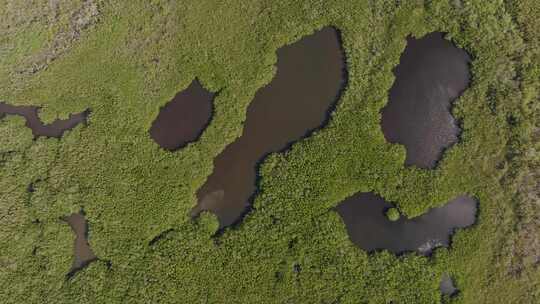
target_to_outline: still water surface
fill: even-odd
[[[75,213],[63,218],[69,225],[72,229],[74,234],[75,234],[75,238],[73,250],[74,254],[74,260],[69,274],[72,274],[88,265],[90,263],[98,259],[97,258],[90,247],[88,243],[88,225],[86,219],[82,213]]]
[[[171,151],[179,149],[185,146],[189,143],[197,140],[208,125],[212,116],[214,94],[208,91],[195,79],[188,88],[180,92],[169,102],[161,108],[149,131],[151,138],[163,148]]]
[[[449,41],[444,39],[442,33],[435,32],[418,39],[408,37],[406,49],[401,56],[399,65],[394,69],[395,81],[390,91],[388,103],[382,110],[382,118],[381,125],[385,138],[392,143],[397,143],[405,145],[407,151],[405,164],[417,166],[423,168],[431,168],[435,167],[444,149],[457,142],[460,130],[450,111],[452,104],[468,86],[470,81],[469,72],[469,55],[463,50],[456,47]]]
[[[204,210],[210,211],[218,216],[221,227],[228,226],[239,220],[249,207],[251,198],[256,192],[256,184],[258,165],[269,153],[283,151],[292,143],[307,136],[314,130],[323,126],[328,120],[329,112],[333,109],[346,82],[345,59],[341,46],[339,33],[333,27],[327,27],[277,51],[277,72],[271,83],[257,92],[247,111],[247,115],[242,135],[214,159],[214,171],[197,193],[198,203],[191,213],[195,215]]]
[[[446,273],[444,273],[441,279],[440,286],[440,290],[443,295],[452,296],[456,295],[459,291],[455,286],[453,281],[451,277]]]
[[[38,107],[34,106],[16,106],[0,102],[0,119],[6,115],[16,115],[23,116],[26,120],[26,126],[31,129],[34,136],[35,137],[43,136],[60,138],[65,131],[73,128],[81,123],[85,123],[89,112],[88,110],[81,112],[82,113],[71,114],[67,120],[56,120],[50,124],[43,124],[38,115]]]
[[[423,215],[410,219],[403,217],[396,221],[390,221],[384,212],[394,206],[373,192],[356,193],[339,204],[337,210],[346,225],[350,239],[359,247],[369,252],[385,249],[397,254],[410,251],[414,251],[424,255],[429,255],[434,248],[442,246],[448,247],[450,243],[450,238],[456,228],[464,228],[472,225],[476,222],[477,202],[468,196],[460,196],[452,200],[442,207],[430,209]]]

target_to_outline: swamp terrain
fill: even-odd
[[[540,2],[534,0],[374,1],[165,1],[60,0],[54,1],[0,1],[0,302],[5,303],[529,303],[540,303]],[[227,193],[237,195],[229,204]]]

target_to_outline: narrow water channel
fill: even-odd
[[[407,151],[405,164],[425,168],[434,168],[445,149],[457,142],[460,130],[451,113],[452,104],[468,86],[470,81],[469,72],[470,57],[465,51],[454,46],[451,42],[444,39],[443,33],[435,32],[418,39],[408,37],[407,45],[394,72],[396,78],[389,94],[388,104],[382,110],[381,128],[387,141],[405,145]]]
[[[474,224],[476,220],[477,204],[476,200],[467,196],[460,196],[452,200],[442,207],[431,209],[421,216],[409,219],[402,216],[396,221],[389,220],[385,212],[394,205],[374,193],[366,192],[353,195],[339,204],[337,210],[346,225],[349,236],[353,243],[364,250],[370,252],[381,250],[387,250],[396,254],[413,251],[423,255],[430,255],[433,249],[441,246],[448,247],[450,243],[450,238],[457,228],[465,228]]]
[[[211,119],[213,111],[213,104],[214,94],[206,90],[196,78],[188,88],[180,92],[169,102],[161,108],[157,117],[152,124],[149,132],[152,139],[164,149],[172,151],[182,148],[189,143],[197,140],[208,125]]]
[[[75,238],[73,250],[74,254],[74,258],[72,266],[69,275],[71,275],[85,267],[90,263],[98,259],[97,258],[90,247],[88,241],[88,225],[83,213],[75,213],[63,218],[68,223],[76,237]]]
[[[71,114],[67,120],[56,120],[50,124],[43,124],[38,115],[38,107],[34,106],[15,106],[0,102],[0,119],[6,115],[16,115],[23,116],[26,120],[26,126],[31,129],[33,134],[36,138],[40,136],[60,138],[66,130],[69,130],[81,123],[85,123],[89,112],[88,110],[81,112],[82,113]]]
[[[193,216],[204,210],[210,211],[218,216],[221,227],[228,226],[237,221],[248,208],[255,193],[258,167],[260,163],[269,153],[283,151],[294,142],[307,136],[314,130],[323,126],[327,122],[329,115],[336,103],[346,82],[346,65],[338,31],[330,26],[325,28],[277,51],[277,72],[270,84],[259,90],[247,110],[247,115],[242,135],[214,159],[214,170],[205,183],[197,192],[198,204],[192,211]]]

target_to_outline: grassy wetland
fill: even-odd
[[[76,113],[87,113],[86,122],[62,133],[61,138],[35,137],[21,116],[5,115],[0,118],[0,298],[2,303],[525,303],[538,303],[540,298],[540,177],[540,99],[540,3],[534,0],[378,1],[159,1],[62,0],[56,1],[1,1],[0,10],[0,103],[38,107],[39,121],[47,125]],[[276,74],[277,50],[329,26],[338,29],[346,59],[348,81],[326,125],[285,150],[266,156],[258,171],[258,189],[249,213],[238,224],[219,231],[218,217],[207,211],[192,219],[190,210],[198,204],[196,194],[212,173],[214,159],[242,134],[246,112],[257,91],[270,83]],[[386,140],[381,129],[381,113],[395,79],[393,72],[410,37],[419,38],[438,31],[470,55],[470,83],[452,105],[451,113],[461,129],[458,141],[444,151],[433,170],[405,165],[406,147]],[[429,258],[412,252],[400,255],[387,251],[366,252],[350,241],[345,224],[334,208],[342,201],[358,192],[372,192],[393,203],[401,218],[415,218],[463,194],[479,202],[475,225],[455,232],[448,248],[436,248]],[[211,120],[196,140],[175,151],[161,148],[148,133],[162,108],[196,79],[208,92],[215,92]],[[95,258],[86,266],[72,273],[75,234],[64,218],[82,210],[87,223],[86,239]],[[459,292],[441,295],[440,283],[448,275]]]

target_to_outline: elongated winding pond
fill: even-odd
[[[387,250],[397,254],[412,251],[428,256],[434,248],[442,246],[449,247],[451,235],[459,228],[464,228],[472,225],[476,222],[477,202],[468,196],[460,196],[452,200],[442,207],[432,209],[418,217],[407,219],[403,216],[395,221],[390,221],[385,213],[393,205],[374,193],[366,192],[353,195],[338,205],[337,210],[346,225],[351,241],[364,250],[371,252],[378,250]]]
[[[228,226],[238,220],[247,209],[256,190],[258,164],[270,153],[284,150],[292,143],[306,136],[315,129],[322,127],[326,122],[346,82],[345,59],[341,46],[339,33],[333,27],[326,27],[321,30],[277,51],[277,72],[270,84],[259,90],[247,110],[247,115],[242,135],[227,147],[214,161],[214,170],[205,183],[197,192],[198,203],[191,213],[195,215],[204,210],[210,211],[218,216],[221,227]]]
[[[34,136],[35,137],[43,136],[60,138],[66,130],[69,130],[81,123],[85,123],[90,110],[83,111],[82,113],[71,114],[67,120],[56,120],[50,124],[43,124],[38,115],[38,111],[39,107],[33,106],[16,106],[0,102],[0,119],[6,115],[16,115],[23,116],[26,120],[26,126],[31,129]]]
[[[394,69],[395,81],[390,91],[388,103],[382,110],[382,118],[381,125],[385,138],[392,143],[404,144],[407,150],[405,164],[425,168],[431,168],[435,167],[443,151],[458,141],[459,128],[450,111],[453,102],[468,87],[470,80],[468,67],[470,59],[465,51],[456,47],[450,41],[445,40],[442,33],[435,32],[418,39],[408,37],[406,49],[401,56],[399,65]]]

